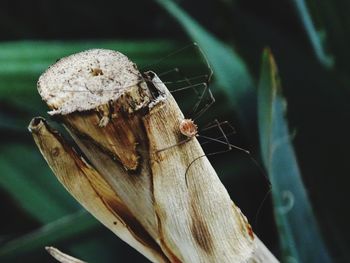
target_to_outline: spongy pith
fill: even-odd
[[[120,95],[131,87],[138,84],[142,78],[134,63],[131,62],[127,57],[120,53],[115,51],[103,49],[92,49],[69,56],[61,59],[50,67],[46,72],[41,75],[38,82],[38,91],[42,98],[49,106],[52,110],[49,114],[68,114],[75,111],[83,111],[93,109],[99,106],[118,99]]]

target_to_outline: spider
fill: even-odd
[[[229,143],[227,136],[223,130],[222,125],[228,125],[231,130],[235,133],[235,129],[227,121],[221,122],[216,120],[210,125],[200,130],[203,131],[217,127],[222,135],[218,138],[213,138],[200,134],[198,127],[195,121],[199,118],[215,103],[215,99],[209,86],[209,83],[213,75],[213,71],[207,58],[203,50],[195,42],[179,50],[172,53],[166,57],[166,58],[191,47],[196,47],[204,60],[205,63],[208,70],[208,74],[188,78],[177,68],[159,74],[160,77],[168,74],[174,72],[182,76],[181,80],[173,82],[163,82],[164,84],[177,83],[187,83],[187,85],[170,91],[172,93],[193,89],[197,95],[198,99],[192,110],[193,117],[182,119],[178,127],[179,132],[187,138],[175,144],[159,150],[156,152],[161,152],[174,147],[185,143],[196,137],[206,138],[207,142],[211,141],[228,145],[227,150],[206,155],[209,155],[230,151],[233,147],[250,155],[249,151]],[[194,83],[191,82],[203,77],[206,79],[204,82]],[[207,102],[203,102],[206,96],[208,98]],[[196,89],[202,88],[201,93]],[[165,58],[163,58],[155,63],[158,63]],[[199,109],[202,104],[204,106]]]
[[[183,119],[180,123],[179,128],[180,132],[185,136],[189,138],[190,138],[194,137],[198,135],[198,127],[194,122],[192,119]]]

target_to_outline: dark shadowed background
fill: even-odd
[[[218,102],[198,120],[199,127],[204,127],[214,119],[229,120],[237,132],[229,137],[231,143],[250,150],[258,166],[245,154],[235,150],[219,155],[212,155],[210,159],[232,198],[248,218],[255,232],[282,262],[348,262],[350,220],[348,191],[350,180],[349,166],[350,130],[349,76],[350,60],[350,2],[346,0],[232,0],[172,1],[168,0],[118,1],[25,1],[1,1],[0,16],[0,193],[1,203],[0,262],[54,262],[42,247],[51,244],[70,254],[89,262],[148,262],[140,254],[121,241],[89,215],[69,195],[57,181],[41,156],[26,128],[31,118],[39,115],[49,118],[46,113],[47,109],[36,91],[36,81],[45,68],[63,56],[94,47],[114,49],[123,52],[143,70],[152,69],[159,74],[178,67],[182,74],[166,74],[163,79],[172,82],[209,73],[203,56],[194,45],[188,45],[195,41],[208,59],[214,75],[210,86]],[[270,72],[262,56],[265,46],[270,48],[278,66],[283,96],[279,93],[276,101],[286,99],[288,106],[287,118],[290,133],[278,138],[271,132],[272,150],[284,137],[288,142],[281,143],[288,148],[293,144],[298,165],[293,162],[294,153],[277,152],[270,162],[260,146],[269,143],[261,129],[270,123],[265,120],[264,96],[258,90],[271,88],[266,80]],[[194,92],[177,92],[176,98],[186,115],[191,117],[191,108],[198,101]],[[286,124],[283,119],[279,123],[280,112],[273,107],[271,123],[280,127]],[[207,153],[223,150],[226,145],[212,143],[203,145]],[[270,187],[265,175],[271,178],[273,195],[268,195]],[[169,83],[170,90],[182,86],[178,83]],[[214,131],[206,135],[218,138],[219,134]],[[305,185],[297,183],[300,174]],[[205,81],[205,76],[192,82]],[[301,194],[305,189],[309,198]]]

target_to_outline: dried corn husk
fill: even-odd
[[[38,84],[39,92],[51,109],[50,113],[56,116],[68,130],[76,144],[77,150],[69,144],[41,118],[34,119],[30,125],[30,129],[40,150],[57,177],[70,193],[91,213],[118,236],[154,262],[278,262],[253,233],[247,220],[240,210],[232,201],[195,137],[184,143],[178,144],[185,139],[179,130],[179,126],[184,117],[173,97],[159,78],[152,72],[140,74],[135,65],[120,53],[108,50],[89,50],[63,59],[48,69],[40,78]]]

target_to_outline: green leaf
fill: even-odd
[[[172,1],[168,0],[154,0],[157,2],[174,17],[192,39],[197,42],[200,48],[204,53],[214,72],[215,85],[222,89],[229,97],[234,108],[240,117],[243,123],[250,121],[255,120],[255,92],[253,80],[246,65],[239,55],[231,48],[219,40],[207,31],[198,23]]]
[[[182,46],[172,42],[160,40],[144,41],[127,41],[87,41],[67,42],[53,41],[49,42],[37,41],[27,41],[0,43],[0,100],[5,100],[21,107],[25,106],[33,111],[39,112],[44,108],[37,105],[43,105],[36,89],[36,83],[41,73],[58,59],[71,54],[88,49],[95,48],[103,48],[117,50],[125,54],[138,65],[141,70],[151,64]],[[163,64],[165,70],[184,64],[192,67],[194,62],[184,56],[180,56],[178,60],[165,60]]]
[[[302,181],[295,154],[291,142],[285,115],[286,103],[281,94],[281,88],[276,65],[272,56],[269,50],[265,50],[263,54],[261,72],[258,93],[258,114],[261,152],[262,158],[270,179],[272,186],[272,194],[274,206],[274,212],[279,234],[282,251],[283,261],[288,262],[293,259],[297,262],[331,262],[329,255],[320,233],[318,227],[312,208]]]
[[[22,144],[13,143],[11,144],[3,144],[0,148],[0,187],[9,193],[12,197],[22,208],[40,222],[44,223],[48,223],[69,213],[76,211],[79,207],[78,203],[69,195],[52,174],[38,150]]]
[[[0,109],[0,131],[2,130],[6,130],[20,133],[24,133],[24,129],[22,128],[28,123],[24,124],[24,119],[15,118],[6,112],[6,113]]]
[[[103,226],[99,222],[84,210],[69,215],[80,207],[73,197],[69,195],[49,169],[49,168],[36,148],[14,143],[7,145],[0,146],[0,187],[6,190],[17,203],[28,213],[44,225],[39,229],[1,245],[0,250],[0,262],[8,262],[22,256],[34,251],[36,257],[45,255],[44,246],[58,244],[67,246],[76,255],[82,255],[89,259],[95,259],[99,252],[104,254],[98,258],[100,262],[110,262],[111,257],[116,255],[116,249],[122,250],[118,237],[114,236],[108,243],[100,241],[105,239],[105,235],[96,236],[91,234],[85,235],[88,232]]]
[[[17,258],[26,253],[38,250],[42,250],[44,253],[44,246],[53,245],[63,241],[66,241],[75,237],[82,235],[82,234],[102,226],[99,222],[84,210],[64,217],[45,225],[39,229],[28,234],[13,240],[1,246],[0,251],[0,262],[6,262],[6,260]]]
[[[348,74],[350,67],[350,63],[349,65],[350,57],[349,47],[350,41],[350,17],[349,19],[350,4],[348,0],[340,0],[336,1],[328,0],[319,1],[315,0],[307,0],[308,7],[318,30],[323,38],[323,41],[327,43],[327,46],[334,58],[335,64],[335,72],[337,76],[346,81],[346,85],[348,88],[350,81]]]
[[[157,54],[162,54],[167,53],[175,48],[174,44],[164,41],[141,41],[137,42],[125,41],[107,41],[65,42],[53,41],[49,42],[33,41],[22,41],[18,42],[9,42],[0,44],[0,75],[2,82],[0,85],[0,99],[14,92],[16,95],[23,96],[22,93],[30,94],[32,95],[37,94],[36,89],[36,82],[41,73],[58,59],[77,52],[92,48],[104,48],[118,50],[126,54],[132,59],[135,57],[141,60],[146,60],[150,63]]]
[[[334,65],[334,61],[333,57],[326,53],[325,48],[325,40],[320,31],[317,31],[306,3],[305,0],[293,0],[294,3],[299,16],[305,31],[312,47],[316,56],[321,64],[327,68],[332,68]]]
[[[93,48],[104,48],[117,50],[126,54],[131,58],[131,56],[144,57],[153,57],[158,54],[167,53],[177,47],[173,42],[161,40],[153,40],[131,41],[121,40],[117,41],[112,41],[32,41],[26,41],[4,42],[0,43],[0,55],[1,71],[5,70],[9,72],[18,71],[15,62],[19,63],[26,63],[26,65],[34,65],[32,68],[27,68],[21,64],[18,68],[27,72],[36,69],[35,65],[39,65],[43,62],[54,62],[64,56],[77,52]],[[6,61],[10,61],[15,64],[9,67],[5,67]]]

